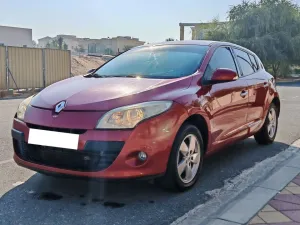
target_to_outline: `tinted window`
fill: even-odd
[[[244,76],[251,74],[256,71],[253,68],[252,64],[249,57],[248,53],[245,52],[237,49],[234,49],[234,51],[237,57],[237,59],[240,65],[242,72]]]
[[[161,46],[144,46],[132,49],[124,53],[110,61],[95,72],[95,75],[106,76],[118,76],[122,77],[131,76],[136,76],[148,78],[173,78],[185,76],[193,74],[199,67],[208,49],[208,46],[190,45],[165,45]]]
[[[264,69],[264,67],[261,61],[258,57],[255,58],[257,59],[259,66],[260,64],[260,68]]]
[[[253,70],[258,70],[259,68],[254,56],[250,54],[249,55],[251,61],[252,67],[255,69]]]
[[[234,60],[230,51],[228,48],[218,48],[215,52],[210,61],[205,72],[205,79],[210,80],[211,77],[215,70],[221,68],[225,68],[230,69],[237,72],[236,66]]]

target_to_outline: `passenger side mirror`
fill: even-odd
[[[209,83],[212,84],[228,82],[236,80],[238,77],[237,73],[231,69],[221,68],[216,70],[215,71],[213,74]]]
[[[96,69],[92,69],[88,71],[87,74],[89,74],[95,72]]]

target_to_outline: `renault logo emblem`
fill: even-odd
[[[58,103],[55,107],[55,113],[60,113],[66,106],[66,101],[62,101]]]

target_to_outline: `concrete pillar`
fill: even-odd
[[[180,40],[184,40],[184,26],[180,24]]]

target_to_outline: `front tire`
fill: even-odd
[[[190,188],[195,184],[199,177],[203,162],[204,149],[203,140],[200,131],[194,125],[188,124],[184,124],[179,131],[174,142],[169,159],[168,165],[166,173],[163,177],[158,180],[159,184],[164,188],[171,190],[184,191]]]
[[[273,143],[275,139],[277,131],[278,125],[278,110],[274,104],[272,103],[270,106],[268,113],[263,126],[254,136],[256,141],[258,144],[267,145]]]

